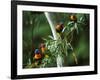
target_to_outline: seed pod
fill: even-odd
[[[46,53],[45,57],[48,58],[49,57]]]
[[[70,18],[70,20],[76,22],[77,21],[77,17],[75,15],[71,15]]]

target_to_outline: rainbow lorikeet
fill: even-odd
[[[77,22],[77,19],[76,15],[70,15],[70,20],[76,22]]]
[[[40,49],[35,49],[35,57],[34,55],[35,60],[38,60],[42,58],[42,55],[40,51],[38,50]]]
[[[46,44],[42,43],[40,45],[41,52],[44,53],[45,53],[46,49],[45,45]]]
[[[62,39],[63,39],[63,35],[62,32],[64,28],[64,24],[62,22],[58,24],[57,24],[55,28],[56,28],[56,32],[59,34]]]
[[[36,53],[32,56],[34,56],[33,59],[35,67],[37,67],[41,64],[42,56],[42,55],[39,49],[35,49],[34,53]]]
[[[56,31],[59,33],[61,33],[64,27],[64,24],[62,23],[60,23],[56,25]]]

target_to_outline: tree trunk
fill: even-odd
[[[50,13],[46,12],[44,12],[45,15],[47,19],[51,29],[54,39],[55,40],[59,39],[58,38],[55,28],[54,23],[52,19],[52,17]],[[56,61],[57,65],[57,67],[63,67],[63,63],[64,63],[63,57],[62,57],[58,54]]]

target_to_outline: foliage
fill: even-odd
[[[51,33],[48,22],[47,21],[44,14],[45,13],[39,12],[24,11],[23,14],[23,48],[23,67],[26,68],[36,68],[53,67],[57,67],[56,60],[58,54],[63,57],[65,61],[64,66],[87,65],[89,64],[89,14],[79,14],[76,13],[73,15],[77,16],[77,22],[71,21],[69,17],[73,13],[51,13],[53,16],[53,20],[55,24],[55,25],[60,22],[63,22],[64,26],[64,27],[61,33],[57,33],[59,37],[58,37],[59,39],[58,40],[54,40]],[[41,60],[37,61],[35,61],[34,56],[34,52],[35,48],[39,48],[39,44],[41,43],[44,43],[46,48],[45,53],[43,53],[43,56]],[[31,21],[32,19],[32,23]],[[40,26],[42,27],[39,27]]]

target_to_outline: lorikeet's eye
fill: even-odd
[[[71,15],[70,18],[71,21],[77,21],[77,17],[75,15]]]

